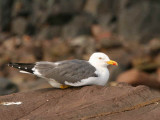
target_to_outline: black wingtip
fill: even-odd
[[[13,63],[9,62],[11,63],[6,64],[7,66],[12,67],[13,67]]]
[[[18,65],[18,63],[11,63],[11,62],[7,64],[9,67],[14,67]]]
[[[25,72],[33,73],[33,70],[32,70],[35,65],[34,63],[8,63],[8,66],[18,69],[22,71],[27,71]]]

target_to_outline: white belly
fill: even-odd
[[[109,72],[107,68],[105,69],[103,70],[105,71],[101,71],[101,74],[99,78],[99,81],[97,81],[98,83],[96,84],[100,85],[104,85],[102,86],[106,85],[107,81],[108,83],[109,76]]]
[[[49,79],[51,80],[47,80],[51,86],[52,86],[56,88],[60,88],[61,85],[63,85],[59,83],[54,80],[55,79]]]
[[[102,86],[106,85],[107,81],[108,83],[109,76],[109,72],[107,68],[103,69],[104,70],[101,69],[100,71],[96,71],[96,74],[98,74],[98,78],[97,76],[94,80],[93,78],[87,81],[91,81],[89,82],[93,85],[102,85]]]
[[[106,85],[107,82],[109,77],[109,72],[107,68],[105,68],[102,70],[103,69],[96,71],[96,74],[98,74],[98,77],[90,77],[86,79],[81,79],[83,80],[73,83],[72,83],[65,81],[66,86],[67,85],[73,86],[77,86],[92,85],[102,85],[102,86]]]

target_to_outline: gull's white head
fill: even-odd
[[[110,60],[110,58],[105,54],[101,52],[95,52],[97,53],[93,53],[90,58],[89,61],[92,65],[96,66],[107,67],[109,65],[118,65],[117,62],[116,62],[112,60]]]

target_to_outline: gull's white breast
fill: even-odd
[[[77,86],[92,85],[100,85],[104,86],[107,82],[109,77],[109,72],[107,68],[103,67],[97,67],[95,73],[99,76],[97,77],[91,77],[84,79],[83,79],[80,81],[73,83],[72,83],[65,81],[65,84],[68,85],[73,86]]]
[[[109,78],[109,70],[107,68],[103,67],[95,68],[98,69],[94,72],[99,76],[96,78],[97,79],[93,81],[94,84],[99,85],[103,85],[104,86],[107,82]]]

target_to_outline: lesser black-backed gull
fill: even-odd
[[[20,72],[25,73],[31,73],[47,80],[53,87],[58,88],[66,88],[70,86],[76,86],[95,85],[100,85],[104,86],[107,82],[109,78],[109,72],[107,66],[110,65],[118,65],[117,62],[110,60],[108,56],[106,54],[99,52],[95,52],[97,53],[93,53],[90,58],[89,61],[81,60],[76,60],[78,59],[72,60],[67,60],[55,62],[50,62],[44,61],[33,63],[9,63],[8,65],[15,68],[20,69]]]

